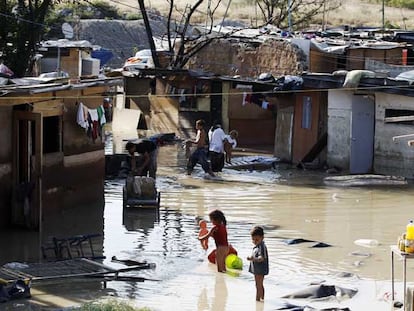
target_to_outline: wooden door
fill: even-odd
[[[40,229],[40,224],[42,216],[42,172],[43,136],[42,113],[36,113],[24,111],[13,111],[13,118],[13,186],[12,209],[12,224],[19,225],[32,229]]]
[[[294,121],[293,144],[292,162],[297,163],[303,159],[303,158],[312,148],[318,142],[319,123],[320,97],[318,93],[305,93],[298,95],[295,104]]]
[[[373,171],[374,151],[375,116],[375,103],[372,98],[365,96],[354,96],[352,104],[351,132],[350,153],[350,174],[365,174]]]

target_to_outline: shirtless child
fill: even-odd
[[[231,164],[232,152],[233,149],[236,148],[237,144],[238,132],[235,130],[231,130],[228,136],[227,134],[224,142],[225,159],[226,163],[227,163]]]

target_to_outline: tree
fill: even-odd
[[[36,49],[36,45],[40,40],[45,28],[44,21],[49,10],[53,4],[52,0],[38,0],[34,1],[14,0],[0,0],[0,50],[4,53],[6,62],[11,68],[17,76],[24,76],[28,69],[35,53]]]
[[[271,24],[283,29],[287,29],[290,25],[293,28],[298,28],[298,26],[308,25],[317,15],[324,14],[328,11],[336,9],[340,6],[340,2],[336,0],[262,0],[255,0],[262,14],[265,24]]]
[[[190,59],[198,52],[206,46],[213,40],[227,36],[229,34],[221,34],[213,31],[214,23],[214,15],[222,0],[211,1],[213,0],[197,0],[193,5],[187,4],[183,12],[178,12],[182,19],[178,22],[174,19],[173,14],[177,9],[174,0],[166,0],[169,6],[169,12],[167,18],[167,30],[165,36],[168,46],[168,51],[170,55],[170,68],[183,68]],[[206,17],[206,25],[199,28],[201,31],[195,32],[192,26],[192,20],[194,13],[198,11],[201,5],[207,2]],[[145,23],[150,44],[151,49],[153,52],[154,63],[156,62],[155,47],[154,41],[149,23]],[[144,4],[144,0],[138,0],[144,21],[147,12]]]

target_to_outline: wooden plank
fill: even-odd
[[[11,96],[5,96],[0,98],[0,106],[11,106],[23,104],[28,103],[32,103],[49,99],[53,99],[54,98],[53,94],[49,92],[50,93],[41,93],[34,95],[20,95],[14,94]]]
[[[302,164],[303,163],[312,162],[326,146],[327,144],[328,133],[324,133],[319,139],[316,143],[310,150],[302,159],[299,163],[298,166],[301,166]]]
[[[96,87],[91,87],[84,89],[82,89],[82,95],[87,96],[97,95],[95,96],[97,97],[105,97],[101,94],[107,90],[107,87],[105,86],[94,86]]]
[[[410,116],[406,116],[394,117],[386,117],[384,120],[385,123],[400,122],[414,121],[414,115]]]
[[[64,105],[62,101],[60,100],[48,100],[50,101],[39,102],[34,104],[33,107],[33,112],[42,112],[43,117],[56,116],[63,115],[63,109]]]
[[[402,138],[409,138],[414,136],[414,134],[407,134],[405,135],[394,136],[393,139],[392,137],[393,141],[395,141]]]

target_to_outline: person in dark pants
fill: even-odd
[[[196,145],[196,149],[190,156],[187,163],[187,174],[190,176],[196,164],[199,163],[202,167],[205,172],[214,177],[216,175],[212,171],[210,165],[207,158],[208,154],[208,140],[206,132],[204,128],[205,122],[201,119],[196,121],[196,128],[197,132],[195,140],[190,140],[186,141],[186,148],[188,148],[192,145]]]
[[[158,149],[156,143],[148,139],[141,139],[136,142],[128,142],[126,145],[126,149],[131,157],[131,166],[130,164],[131,171],[134,175],[143,176],[147,176],[151,177],[155,179],[156,178]],[[138,167],[137,164],[135,153],[138,153],[142,158],[142,163]]]
[[[221,172],[224,166],[224,143],[226,135],[222,128],[220,124],[214,122],[214,124],[209,131],[208,135],[209,139],[209,155],[211,163],[212,171],[216,173],[217,172]]]

